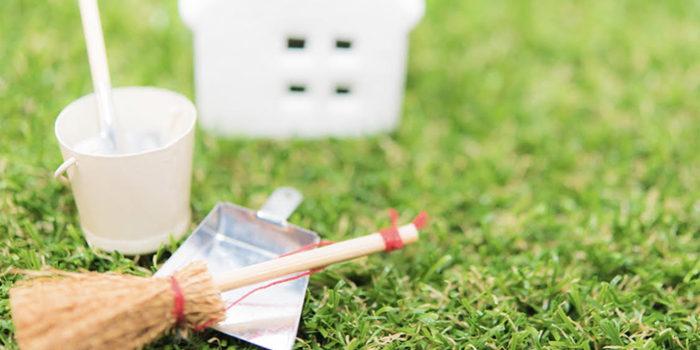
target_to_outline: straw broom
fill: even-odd
[[[139,349],[162,336],[180,327],[197,328],[208,325],[212,320],[223,320],[226,306],[220,295],[224,291],[326,266],[377,252],[394,249],[418,240],[418,229],[424,225],[427,215],[421,213],[413,223],[308,251],[282,257],[215,276],[210,274],[204,262],[199,261],[191,263],[167,279],[142,277],[118,274],[52,272],[56,276],[35,278],[21,282],[10,290],[10,303],[17,341],[21,349],[34,350],[59,348],[80,350],[95,349]]]

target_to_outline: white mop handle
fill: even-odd
[[[98,7],[96,0],[79,0],[80,9],[83,28],[88,54],[89,61],[93,83],[95,90],[104,88],[111,89],[111,82],[108,68],[108,64],[102,29]]]
[[[323,247],[282,257],[214,276],[214,282],[220,290],[225,291],[269,280],[322,267],[378,252],[385,251],[386,247],[384,239],[380,233],[374,233],[369,235],[333,244]],[[409,224],[398,228],[398,232],[404,245],[418,241],[418,230],[414,224]]]
[[[99,119],[100,123],[100,134],[103,140],[108,140],[110,148],[115,148],[109,152],[118,152],[121,143],[118,139],[118,127],[115,120],[111,91],[112,89],[104,40],[97,0],[79,0],[81,16],[91,72],[92,79],[95,93]]]

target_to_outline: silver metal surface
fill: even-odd
[[[301,193],[289,187],[276,189],[258,212],[228,203],[218,203],[191,235],[164,265],[157,271],[154,277],[165,277],[195,260],[205,260],[212,274],[231,270],[269,260],[293,251],[305,245],[316,243],[320,240],[316,233],[287,223],[286,220],[302,200]],[[212,326],[212,328],[259,346],[273,350],[291,350],[295,341],[309,277],[299,279],[283,283],[254,293],[228,310],[224,321]],[[273,281],[266,282],[222,293],[222,298],[230,303],[236,300],[254,288],[268,284]]]
[[[303,197],[300,192],[293,188],[289,187],[279,187],[273,191],[273,192],[257,213],[256,215],[258,218],[280,226],[286,226],[286,220],[294,211],[302,201]]]

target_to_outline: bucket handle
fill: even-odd
[[[63,175],[66,170],[70,167],[76,164],[76,160],[74,157],[70,157],[70,158],[64,161],[58,168],[55,172],[54,174],[54,178],[63,184],[67,186],[71,185],[70,184],[68,178]]]

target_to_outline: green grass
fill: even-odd
[[[274,187],[290,184],[304,192],[306,200],[290,220],[333,240],[349,239],[389,225],[386,207],[397,207],[404,222],[424,208],[432,215],[420,245],[331,267],[311,278],[297,342],[298,349],[346,348],[601,349],[698,349],[700,340],[700,1],[590,0],[475,1],[429,1],[427,16],[412,34],[409,70],[402,123],[395,133],[356,140],[286,141],[220,140],[199,130],[197,134],[192,194],[193,226],[220,200],[257,208]],[[136,259],[90,250],[82,239],[72,192],[52,179],[52,172],[62,161],[53,133],[53,121],[62,107],[92,90],[76,1],[0,0],[0,345],[16,349],[7,295],[17,277],[6,272],[11,268],[38,268],[44,264],[64,269],[119,270],[148,275],[167,259],[173,247]],[[178,17],[175,2],[116,0],[100,2],[114,86],[153,85],[193,96],[191,36]],[[240,341],[209,331],[184,339],[172,335],[153,344],[158,349],[253,348]]]

